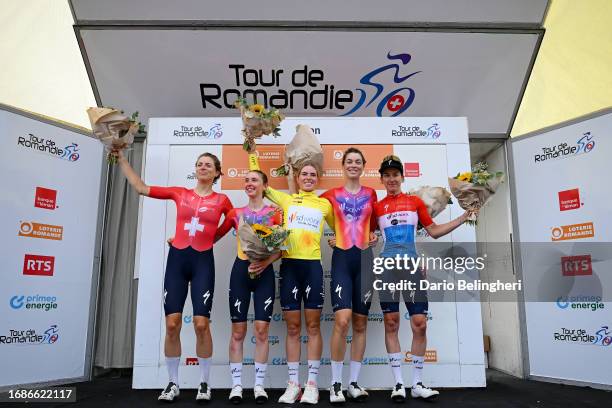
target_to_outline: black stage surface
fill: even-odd
[[[370,391],[370,398],[364,403],[347,402],[343,407],[376,407],[392,405],[401,406],[438,408],[447,407],[477,407],[482,408],[535,407],[539,408],[560,407],[564,408],[579,407],[608,408],[612,407],[612,392],[580,387],[523,380],[492,370],[487,371],[487,389],[442,389],[437,401],[429,402],[409,398],[402,404],[393,404],[389,397],[390,391]],[[157,402],[158,390],[131,390],[131,376],[125,373],[120,376],[115,372],[95,378],[92,382],[72,384],[77,387],[77,403],[51,404],[35,403],[34,407],[128,407],[132,408],[143,407],[191,407],[199,405],[195,401],[195,390],[181,390],[180,398],[172,404]],[[252,396],[252,390],[245,390],[245,398],[240,407],[248,407],[285,406],[276,402],[283,390],[267,390],[271,399],[266,405],[256,405]],[[202,405],[209,407],[228,407],[235,406],[227,400],[230,391],[226,389],[213,389],[213,401]],[[328,390],[323,390],[320,394],[320,401],[317,406],[325,407],[330,406]],[[25,406],[21,402],[10,406]],[[10,405],[0,403],[2,407]]]

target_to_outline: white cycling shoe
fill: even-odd
[[[358,382],[353,382],[351,383],[350,383],[347,389],[347,394],[349,398],[355,401],[360,402],[364,401],[369,396],[368,392],[361,388],[357,383]]]
[[[254,388],[254,396],[256,404],[262,404],[268,401],[268,396],[263,386],[257,384]]]
[[[300,403],[307,404],[317,404],[319,399],[319,392],[317,384],[313,382],[307,382],[305,386],[304,391],[300,400]]]
[[[391,397],[392,401],[397,402],[404,402],[406,398],[406,394],[404,385],[400,383],[397,383],[394,387],[392,391]]]
[[[413,398],[417,398],[430,399],[434,398],[439,395],[439,391],[426,387],[420,382],[413,386],[412,387],[410,393]]]
[[[208,385],[207,383],[200,383],[197,394],[196,395],[196,401],[210,401],[211,399],[211,389]]]
[[[161,393],[158,398],[158,401],[171,402],[172,402],[179,396],[180,392],[178,387],[175,383],[171,382],[167,385],[167,386]]]
[[[336,382],[331,386],[329,391],[330,393],[330,403],[335,404],[340,404],[345,402],[346,401],[344,395],[342,391],[342,387],[341,383]]]
[[[277,402],[287,404],[292,404],[296,402],[301,395],[301,389],[299,385],[291,381],[288,381],[286,390]]]
[[[235,385],[231,390],[229,396],[229,401],[233,403],[234,404],[238,404],[242,402],[243,390],[242,386],[240,385]]]

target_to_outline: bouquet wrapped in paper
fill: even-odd
[[[286,147],[284,155],[285,164],[276,169],[278,175],[285,175],[289,174],[289,170],[288,166],[290,166],[295,170],[301,168],[305,162],[311,164],[321,173],[323,169],[323,152],[320,143],[309,126],[304,124],[301,124],[296,126],[296,134],[291,141]]]
[[[238,224],[237,234],[240,244],[242,250],[251,262],[264,260],[286,248],[284,244],[290,232],[290,231],[279,225],[269,226],[258,224],[249,225],[242,217]],[[254,278],[257,276],[249,274],[250,278]]]
[[[489,201],[504,178],[503,172],[488,172],[488,163],[480,162],[475,165],[471,172],[458,173],[454,178],[449,178],[449,186],[453,195],[457,198],[459,204],[464,210],[472,212],[467,222],[468,224],[473,225],[477,224],[476,220],[477,218],[475,213]]]
[[[110,152],[114,151],[123,150],[132,144],[136,134],[144,132],[144,126],[138,120],[138,112],[136,112],[129,117],[123,114],[123,112],[113,108],[101,107],[91,107],[86,110],[92,127],[94,136],[100,140],[105,146],[109,153],[107,157],[110,163],[114,163],[116,159]]]
[[[442,212],[447,206],[447,205],[452,203],[451,194],[449,191],[442,187],[421,186],[417,189],[413,189],[408,192],[408,194],[417,196],[424,202],[427,207],[428,212],[432,219]],[[424,228],[419,222],[418,229]]]
[[[235,106],[240,110],[243,126],[242,133],[245,139],[243,145],[244,150],[251,152],[255,145],[255,139],[261,138],[264,135],[272,135],[278,138],[280,129],[279,125],[284,117],[278,110],[274,109],[267,110],[262,104],[253,104],[249,105],[244,98],[240,98],[235,102]]]

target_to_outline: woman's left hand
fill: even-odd
[[[269,264],[267,260],[261,260],[263,261],[259,261],[251,262],[247,270],[251,273],[257,274],[258,275],[262,273],[266,268]]]
[[[378,241],[378,237],[375,232],[370,232],[369,235],[369,246],[372,247],[376,246],[376,245]]]

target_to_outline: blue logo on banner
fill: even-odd
[[[400,87],[391,91],[383,96],[381,96],[385,90],[383,85],[377,81],[379,75],[387,71],[393,71],[393,84],[401,84],[408,79],[423,71],[416,71],[404,76],[400,75],[401,67],[407,65],[411,59],[411,54],[404,53],[393,55],[389,52],[387,56],[388,60],[401,62],[402,66],[395,62],[375,69],[366,74],[361,78],[360,83],[363,85],[369,86],[368,90],[372,90],[373,96],[366,101],[369,92],[361,88],[356,89],[360,94],[359,99],[354,107],[348,112],[340,116],[349,116],[358,110],[363,106],[368,107],[377,100],[376,111],[376,116],[390,116],[394,117],[399,115],[408,109],[414,101],[415,97],[415,92],[412,88],[406,87]]]
[[[10,300],[10,306],[14,309],[18,309],[23,307],[24,305],[24,296],[13,296]]]

